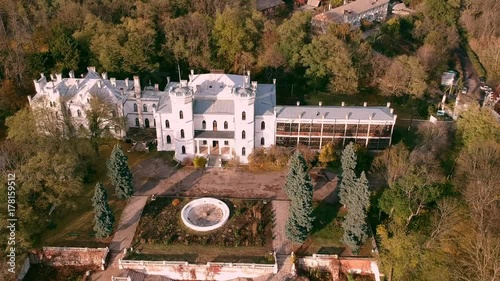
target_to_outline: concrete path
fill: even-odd
[[[278,201],[274,200],[272,204],[274,210],[275,218],[275,223],[273,231],[273,248],[277,255],[289,255],[292,250],[292,245],[290,241],[286,238],[285,227],[286,222],[288,217],[288,213],[290,202],[288,201]]]

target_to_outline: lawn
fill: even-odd
[[[225,225],[218,229],[205,233],[196,232],[185,227],[180,218],[180,213],[184,205],[188,203],[190,199],[176,199],[165,197],[158,197],[155,201],[151,201],[146,205],[134,238],[136,252],[126,257],[134,259],[173,260],[203,263],[210,261],[255,262],[264,262],[270,260],[268,256],[272,248],[272,235],[273,217],[271,203],[260,200],[224,200],[230,208],[231,215]]]
[[[107,171],[106,166],[106,162],[112,149],[112,145],[103,145],[100,149],[100,158],[97,162],[96,173],[92,181],[84,185],[84,188],[79,195],[72,198],[76,206],[72,209],[55,209],[52,214],[53,218],[48,229],[42,233],[39,242],[40,246],[96,247],[107,247],[112,238],[102,239],[97,239],[94,237],[93,224],[93,209],[91,199],[94,192],[95,184],[99,181],[103,182],[108,192],[110,205],[114,212],[115,216],[115,227],[118,222],[126,204],[126,200],[118,200],[114,194],[114,189],[111,185],[106,175]],[[131,145],[126,143],[121,143],[123,150],[129,159],[129,166],[132,168],[145,159],[158,155],[157,152],[146,153],[144,152],[127,152]]]
[[[304,243],[296,252],[300,255],[311,255],[315,253],[322,254],[333,254],[350,256],[352,254],[342,241],[343,231],[342,226],[341,226],[343,217],[346,213],[346,210],[341,207],[340,203],[334,204],[330,204],[323,202],[315,202],[313,215],[315,216],[312,233]],[[371,242],[370,238],[361,248],[359,256],[371,256]]]

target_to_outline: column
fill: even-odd
[[[368,126],[367,135],[366,143],[365,145],[367,149],[368,145],[370,137],[371,121],[372,117],[370,115]]]
[[[201,154],[199,143],[199,140],[198,139],[196,140],[197,154]]]
[[[320,140],[319,149],[322,149],[322,144],[323,134],[324,120],[323,118],[321,125]]]
[[[219,149],[219,155],[221,155],[222,154],[221,149],[223,142],[224,141],[219,140],[218,151]]]
[[[211,153],[211,140],[207,140],[208,155],[212,154]]]

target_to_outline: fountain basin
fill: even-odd
[[[230,212],[226,203],[214,198],[205,197],[193,200],[184,206],[181,212],[181,218],[184,224],[189,228],[196,231],[205,232],[217,229],[224,225],[229,218]]]

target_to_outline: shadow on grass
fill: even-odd
[[[344,252],[345,248],[346,247],[321,247],[318,251],[317,253],[320,254],[336,255],[340,255]]]
[[[318,232],[328,225],[333,222],[333,221],[337,216],[340,209],[340,204],[331,204],[323,202],[320,202],[315,208],[313,212],[313,216],[315,217],[312,230],[310,234],[314,234]]]

